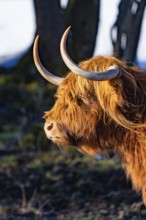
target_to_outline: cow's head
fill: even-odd
[[[133,125],[131,120],[128,119],[127,110],[129,104],[129,100],[127,100],[128,92],[124,87],[125,78],[129,83],[129,87],[131,86],[130,92],[135,92],[136,84],[133,77],[129,72],[129,68],[121,61],[113,57],[95,57],[85,61],[81,62],[79,66],[73,62],[67,53],[66,48],[66,39],[69,31],[69,27],[65,32],[61,40],[60,48],[62,57],[65,63],[71,71],[65,78],[58,77],[47,71],[41,63],[38,54],[38,36],[36,39],[34,46],[34,60],[37,68],[41,75],[50,82],[59,85],[56,96],[57,99],[53,108],[49,111],[45,113],[44,117],[46,121],[44,127],[47,137],[55,143],[59,145],[76,145],[79,150],[92,154],[99,152],[103,147],[112,145],[113,132],[118,132],[118,125],[127,128]],[[136,72],[136,70],[131,68],[131,72]]]

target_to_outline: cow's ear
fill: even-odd
[[[95,89],[96,95],[98,98],[99,103],[104,111],[106,112],[115,111],[118,105],[122,107],[123,103],[123,98],[122,96],[120,87],[121,87],[120,82],[119,82],[116,80],[112,80],[108,81],[102,81],[95,83]],[[118,83],[120,86],[117,86]]]
[[[127,105],[127,97],[131,95],[129,94],[135,94],[136,92],[137,86],[136,75],[138,75],[137,72],[137,68],[136,70],[131,67],[126,67],[128,68],[121,68],[120,71],[120,77],[116,77],[115,79],[104,81],[95,82],[94,84],[94,88],[100,104],[104,111],[108,112],[113,111],[115,111],[116,112],[118,108],[124,109],[122,107]]]
[[[114,80],[105,81],[101,81],[94,84],[95,92],[98,99],[99,104],[105,113],[118,124],[126,128],[131,130],[137,128],[135,127],[140,127],[144,126],[140,124],[136,124],[129,119],[125,116],[129,114],[129,106],[132,105],[136,110],[137,106],[136,100],[138,99],[137,94],[137,92],[139,88],[137,84],[137,81],[139,81],[139,78],[142,78],[142,73],[141,76],[137,69],[130,68],[126,68],[122,70],[122,76],[118,78],[112,79]],[[132,117],[140,117],[136,115]]]
[[[124,98],[122,86],[122,80],[117,80],[103,81],[96,83],[96,89],[95,87],[97,98],[98,96],[98,102],[101,107],[110,120],[111,119],[112,119],[118,124],[128,128],[129,127],[128,122],[123,113],[121,110],[124,109],[125,103],[126,100]],[[118,87],[117,85],[118,83]]]

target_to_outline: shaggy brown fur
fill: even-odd
[[[57,123],[58,129],[62,135],[62,141],[58,144],[74,144],[81,151],[91,155],[102,152],[107,152],[108,150],[112,150],[120,154],[123,159],[123,163],[127,176],[131,178],[134,189],[142,191],[143,200],[146,206],[146,126],[145,120],[146,114],[146,73],[136,67],[129,67],[123,62],[113,57],[95,57],[81,63],[80,66],[83,68],[94,72],[107,70],[111,65],[115,65],[119,67],[121,72],[121,77],[107,81],[91,81],[80,77],[71,72],[66,77],[59,87],[56,95],[57,99],[55,104],[51,111],[47,112],[44,117],[47,122],[54,121]],[[67,137],[67,142],[63,141],[64,136]]]

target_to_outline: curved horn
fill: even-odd
[[[62,82],[64,78],[58,77],[48,71],[42,64],[39,57],[38,50],[38,44],[39,36],[37,36],[34,43],[33,52],[33,56],[35,65],[40,74],[48,81],[56,85],[58,85]]]
[[[60,43],[60,47],[61,55],[65,63],[70,70],[76,74],[80,76],[89,80],[94,80],[98,81],[109,80],[114,78],[118,76],[120,73],[119,69],[117,67],[111,66],[107,71],[103,72],[92,72],[85,70],[81,68],[76,64],[72,60],[69,56],[66,49],[66,40],[71,27],[68,27],[65,31],[63,35]]]

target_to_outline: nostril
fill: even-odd
[[[52,130],[53,126],[53,123],[50,123],[47,127],[47,129],[48,131]]]

